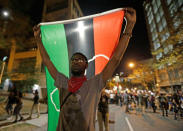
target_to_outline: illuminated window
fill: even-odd
[[[163,56],[161,51],[157,56],[156,54],[156,59],[158,60]]]
[[[149,21],[149,25],[153,19],[153,17],[152,12],[151,12],[148,17],[148,23]]]
[[[163,29],[162,25],[160,23],[159,25],[159,31],[160,33]]]
[[[154,42],[154,50],[157,50],[160,46],[159,40],[156,39]]]
[[[163,16],[164,14],[162,7],[160,7],[159,10],[160,16]]]
[[[157,6],[160,7],[161,3],[160,4],[160,0],[157,0]]]
[[[153,0],[152,4],[153,6],[154,12],[156,15],[156,13],[158,9],[157,5],[155,0]]]
[[[168,52],[168,48],[166,46],[164,49],[164,54],[167,54]]]
[[[168,5],[170,4],[172,0],[166,0]]]
[[[152,32],[152,40],[155,41],[155,40],[158,36],[159,35],[155,32]]]
[[[156,15],[156,21],[158,24],[160,20],[160,16],[158,12]]]
[[[153,7],[156,3],[155,2],[155,0],[152,1]]]
[[[180,19],[174,19],[174,23],[173,24],[175,29],[178,28],[181,23]]]
[[[154,30],[154,29],[151,25],[150,30],[152,33]]]
[[[182,0],[178,0],[178,2],[179,8],[183,3],[183,1]]]
[[[166,38],[167,40],[170,35],[170,33],[168,31],[167,33],[165,33]]]
[[[173,50],[173,45],[168,45],[169,50]]]
[[[156,5],[152,8],[154,8],[154,13],[156,14],[158,9]]]
[[[174,0],[170,5],[169,8],[168,7],[171,17],[174,17],[176,10],[177,12],[177,8],[178,8],[176,3],[175,2]]]
[[[154,50],[158,49],[156,47],[156,43],[153,43],[154,47]]]
[[[146,4],[145,8],[147,12],[149,9],[149,4]]]
[[[156,45],[158,49],[160,47],[160,43],[158,43]]]
[[[167,23],[164,17],[162,19],[162,23],[163,27],[166,27]]]

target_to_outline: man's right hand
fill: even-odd
[[[35,26],[33,27],[34,35],[34,36],[36,40],[37,45],[40,51],[41,57],[42,55],[42,60],[43,62],[46,66],[53,79],[56,80],[56,77],[58,73],[57,73],[58,71],[57,70],[51,61],[50,58],[43,45],[40,34],[41,34],[40,27],[41,26]]]

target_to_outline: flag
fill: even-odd
[[[41,35],[42,42],[52,62],[55,66],[59,72],[63,73],[65,76],[70,77],[70,72],[69,67],[70,59],[75,52],[80,52],[86,56],[89,64],[86,73],[88,79],[95,75],[99,74],[103,69],[110,59],[119,41],[124,15],[123,9],[117,9],[109,11],[103,13],[71,20],[51,22],[45,23],[40,23]],[[54,85],[54,81],[46,68],[47,94],[48,92],[48,130],[51,131],[56,130],[57,125],[60,111],[59,94],[57,89]]]

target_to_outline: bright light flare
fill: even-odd
[[[84,36],[85,31],[87,27],[85,26],[83,21],[79,21],[78,24],[76,31],[78,31],[81,37],[83,38]]]
[[[113,89],[113,91],[116,91],[117,90],[117,86],[114,86]]]
[[[6,55],[4,58],[3,56],[3,61],[7,61],[6,60],[8,57]]]
[[[38,90],[39,90],[40,86],[36,84],[34,84],[33,87],[33,91]]]
[[[130,62],[129,65],[130,68],[133,68],[135,66],[134,63]]]
[[[2,13],[4,17],[8,17],[9,16],[9,12],[7,11],[2,11]]]

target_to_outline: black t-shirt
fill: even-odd
[[[15,102],[15,97],[12,95],[8,97],[8,104],[14,104]]]
[[[34,104],[38,104],[39,102],[39,97],[40,96],[36,95],[34,97]]]

